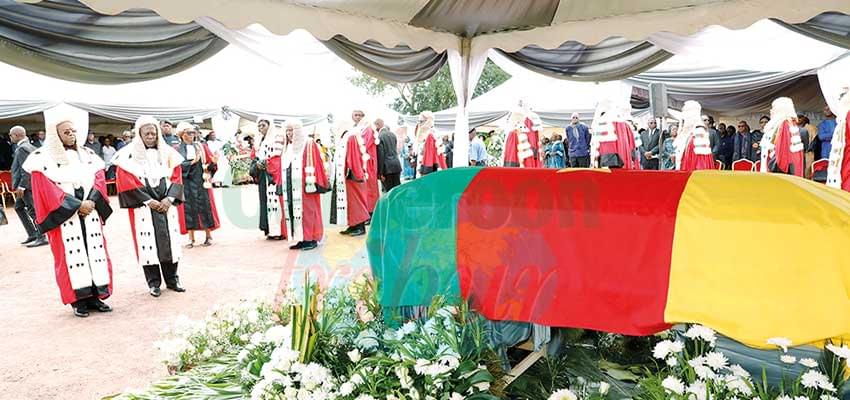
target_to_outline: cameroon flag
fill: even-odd
[[[767,338],[779,336],[791,338],[795,345],[850,335],[850,194],[789,175],[717,171],[677,172],[569,169],[459,168],[432,174],[392,190],[376,208],[367,242],[373,274],[379,280],[381,304],[392,307],[429,304],[435,294],[466,300],[487,319],[529,322],[548,326],[582,328],[631,335],[650,335],[666,329],[676,323],[700,323],[750,346],[765,347]]]

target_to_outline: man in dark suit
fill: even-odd
[[[20,126],[16,126],[10,129],[10,138],[13,142],[15,146],[11,170],[12,174],[12,185],[16,190],[15,210],[25,229],[27,234],[27,239],[21,243],[31,247],[36,247],[49,244],[44,234],[38,230],[36,223],[35,225],[36,218],[33,200],[33,195],[30,182],[30,174],[23,169],[23,164],[32,152],[37,149],[32,145],[27,138],[25,129]]]
[[[379,143],[377,147],[377,162],[378,176],[382,183],[383,191],[388,192],[394,187],[400,185],[400,176],[402,169],[397,149],[397,139],[395,134],[391,132],[382,119],[376,119],[374,123],[376,129],[379,133]]]
[[[657,125],[657,123],[654,119],[649,121],[648,128],[641,139],[644,151],[643,157],[641,157],[641,167],[645,170],[659,170],[659,160],[657,157],[660,142],[661,132]]]

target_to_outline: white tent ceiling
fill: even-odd
[[[397,119],[398,114],[387,107],[386,101],[369,95],[346,80],[354,73],[354,69],[325,49],[323,52],[306,51],[310,49],[325,48],[305,32],[299,30],[277,44],[277,48],[292,54],[298,54],[297,61],[291,60],[283,66],[272,64],[235,46],[229,46],[209,59],[190,69],[167,77],[149,81],[117,85],[94,85],[60,80],[31,72],[0,62],[0,86],[4,87],[2,97],[9,98],[12,93],[15,100],[31,100],[145,107],[203,109],[218,109],[224,106],[271,114],[332,114],[346,119],[353,108],[362,108],[374,116],[381,116],[390,121]]]
[[[731,28],[745,27],[762,18],[773,17],[789,22],[802,22],[823,11],[850,12],[850,3],[845,0],[821,0],[809,2],[794,0],[653,0],[631,1],[542,0],[533,2],[504,0],[470,0],[461,2],[449,0],[223,0],[81,0],[84,4],[101,13],[114,14],[133,8],[150,8],[172,22],[189,22],[205,16],[211,17],[231,28],[241,28],[258,22],[276,34],[286,34],[295,29],[306,29],[320,39],[328,39],[338,33],[360,43],[373,38],[387,46],[405,44],[414,48],[431,47],[439,51],[451,49],[463,52],[460,37],[475,37],[471,44],[473,53],[483,54],[489,47],[513,51],[531,43],[551,49],[570,39],[591,45],[614,35],[634,40],[642,40],[660,30],[681,34],[693,34],[708,25],[719,23]],[[21,0],[34,3],[39,0]]]

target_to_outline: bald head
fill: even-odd
[[[375,120],[374,123],[375,128],[379,131],[383,129],[385,125],[383,119],[379,118]]]
[[[10,129],[9,134],[11,139],[13,143],[16,143],[26,137],[26,129],[21,126],[15,126]]]

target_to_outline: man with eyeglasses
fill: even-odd
[[[704,126],[707,130],[709,134],[709,140],[713,158],[717,160],[719,156],[720,139],[719,134],[715,126],[715,121],[713,117],[708,115],[702,115],[702,119]]]
[[[733,161],[745,159],[755,163],[759,160],[760,155],[756,153],[756,148],[753,147],[753,144],[758,144],[760,137],[756,140],[754,137],[754,132],[751,132],[749,125],[746,121],[740,120],[737,125],[737,132],[734,138]]]
[[[565,132],[566,136],[564,142],[567,149],[568,161],[568,166],[575,168],[590,168],[590,144],[592,136],[587,125],[581,122],[578,113],[574,112],[571,116],[571,124],[566,127]]]

